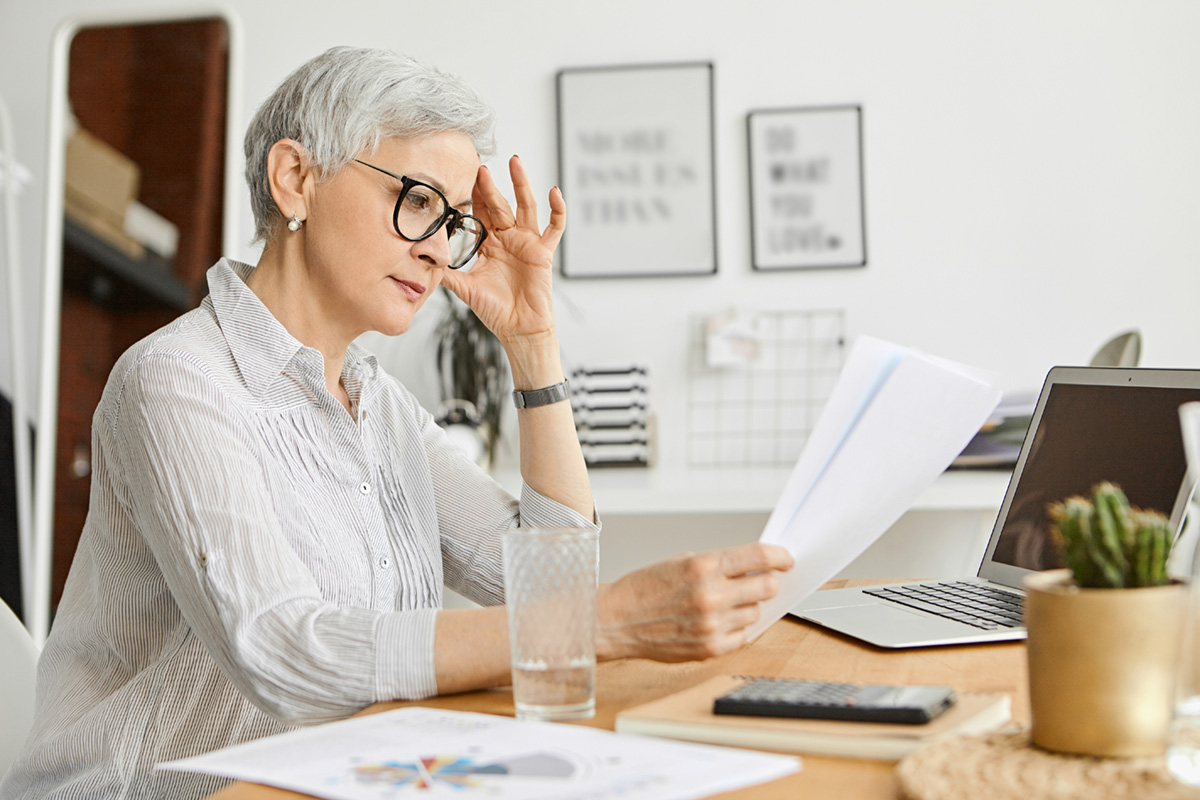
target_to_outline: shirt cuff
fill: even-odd
[[[576,511],[541,494],[522,482],[520,505],[520,527],[576,527],[600,531],[601,527],[598,516],[593,505],[593,522]]]
[[[380,615],[376,638],[376,702],[385,701],[426,698],[438,694],[434,663],[435,628],[438,608],[424,608]]]

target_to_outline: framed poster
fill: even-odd
[[[755,270],[810,268],[862,267],[867,263],[866,253],[861,134],[861,108],[857,105],[756,111],[748,114],[752,243],[752,262]]]
[[[712,274],[717,271],[714,173],[713,68],[711,63],[561,69],[557,76],[560,187],[568,206],[567,228],[558,252],[564,278],[667,276]]]

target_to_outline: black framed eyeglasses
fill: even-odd
[[[393,213],[393,225],[398,235],[408,241],[421,241],[432,236],[445,226],[450,243],[451,257],[449,268],[458,270],[472,259],[487,236],[487,232],[481,221],[472,215],[464,214],[450,204],[444,194],[436,188],[424,182],[396,174],[356,158],[355,162],[387,175],[401,182],[401,188]]]

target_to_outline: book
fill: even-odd
[[[743,676],[718,676],[696,686],[617,713],[615,727],[617,732],[790,753],[806,753],[890,760],[898,760],[924,745],[956,736],[989,732],[1004,726],[1011,718],[1011,701],[1008,695],[999,693],[961,693],[953,706],[930,722],[922,725],[872,723],[719,715],[712,714],[713,700],[743,682]]]

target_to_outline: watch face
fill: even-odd
[[[443,426],[447,436],[471,461],[478,464],[482,463],[485,451],[485,444],[480,428],[466,424],[450,424]]]

